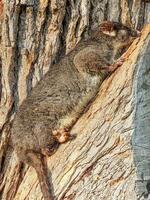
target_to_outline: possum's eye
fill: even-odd
[[[129,35],[127,31],[125,30],[119,30],[117,34],[117,36],[119,40],[123,41],[127,40]]]

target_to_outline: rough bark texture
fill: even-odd
[[[140,54],[136,64],[136,70],[137,70],[135,82],[135,111],[134,128],[134,132],[132,142],[134,153],[135,163],[137,170],[137,175],[136,186],[139,199],[150,198],[150,144],[150,92],[150,40],[150,35],[149,35],[145,42],[145,46]]]
[[[123,66],[104,82],[96,99],[88,110],[77,123],[72,130],[73,133],[77,133],[77,139],[61,147],[48,161],[50,173],[49,177],[53,184],[53,190],[57,200],[62,200],[81,199],[133,200],[137,199],[135,187],[136,186],[139,199],[148,198],[150,173],[149,166],[149,118],[149,63],[150,43],[149,38],[150,28],[148,25],[143,32],[140,40],[136,40],[130,49],[127,54],[127,60]],[[15,155],[8,142],[10,134],[11,121],[18,107],[34,86],[50,68],[51,64],[59,61],[60,56],[70,51],[82,37],[88,36],[88,31],[95,27],[103,20],[110,20],[119,21],[136,28],[141,29],[145,23],[150,23],[150,4],[148,1],[136,0],[104,0],[100,1],[94,0],[70,0],[36,0],[6,0],[0,3],[0,9],[1,47],[0,51],[2,63],[0,66],[0,127],[1,131],[0,140],[0,198],[6,200],[43,199],[34,169],[19,165]],[[131,144],[131,138],[133,134],[132,145]],[[135,161],[135,166],[133,160],[133,156]]]

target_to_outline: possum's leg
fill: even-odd
[[[59,146],[59,142],[57,140],[53,145],[49,145],[49,144],[45,146],[42,148],[41,149],[42,156],[43,155],[47,157],[49,157],[54,154],[57,150]]]
[[[30,152],[28,153],[27,153],[26,157],[28,161],[26,162],[30,163],[31,166],[36,170],[40,185],[41,189],[44,199],[45,200],[52,200],[54,199],[51,191],[50,184],[48,178],[47,169],[47,165],[46,163],[43,155],[35,153],[36,152]]]

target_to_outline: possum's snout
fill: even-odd
[[[136,30],[133,30],[131,33],[131,37],[136,38],[136,37],[140,37],[141,36],[141,32]]]

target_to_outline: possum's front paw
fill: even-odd
[[[70,133],[68,129],[66,128],[62,128],[60,129],[54,130],[52,133],[56,140],[60,143],[64,143],[70,140],[74,139],[75,136],[70,135]]]
[[[117,66],[116,67],[116,68],[121,66],[125,61],[126,59],[123,57],[119,58],[113,65]]]
[[[118,68],[125,62],[125,58],[122,57],[119,59],[114,63],[112,65],[101,67],[102,71],[104,71],[110,73],[114,72],[114,71]]]

